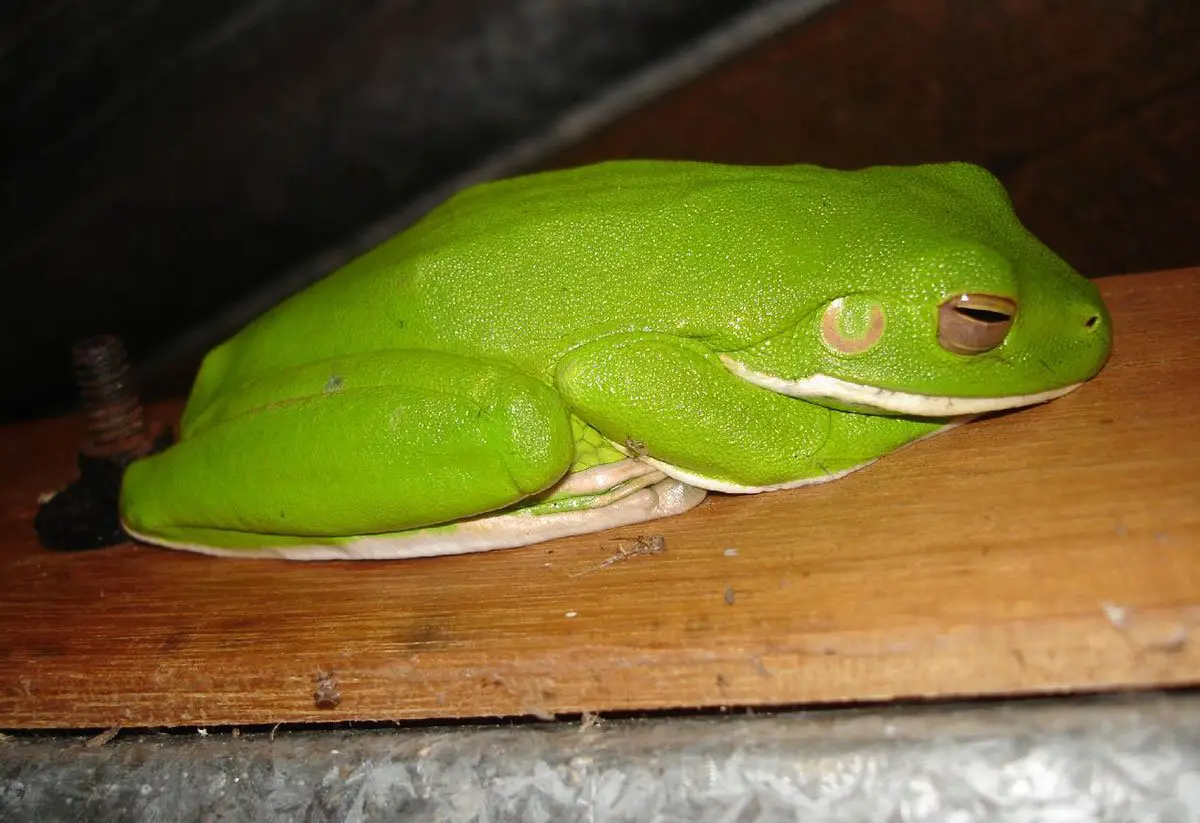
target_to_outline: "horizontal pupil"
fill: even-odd
[[[962,306],[956,306],[955,311],[960,314],[970,318],[974,320],[986,323],[1000,323],[1007,322],[1011,319],[1011,315],[996,311]]]

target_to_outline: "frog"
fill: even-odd
[[[123,527],[138,541],[221,556],[322,560],[407,559],[512,548],[684,514],[713,493],[733,495],[771,492],[838,480],[899,449],[983,415],[1045,403],[1075,390],[1101,371],[1111,351],[1111,318],[1095,286],[1023,226],[1002,183],[983,167],[963,161],[837,169],[810,164],[749,166],[696,161],[633,159],[529,173],[464,188],[398,234],[264,313],[205,355],[181,417],[178,443],[127,467],[119,503]]]

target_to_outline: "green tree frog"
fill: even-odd
[[[176,445],[129,467],[122,489],[122,520],[131,535],[151,543],[220,555],[321,559],[405,558],[512,547],[680,514],[701,502],[707,492],[755,493],[833,481],[907,444],[984,413],[1048,401],[1071,391],[1100,371],[1110,350],[1110,320],[1096,289],[1020,225],[1000,182],[980,167],[959,163],[837,171],[812,166],[744,167],[674,161],[618,161],[483,184],[456,195],[409,229],[275,308],[208,354],[194,384]]]

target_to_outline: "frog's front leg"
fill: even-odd
[[[667,335],[630,333],[602,339],[572,351],[558,366],[555,383],[574,412],[616,443],[637,443],[642,459],[684,482],[711,490],[735,492],[762,491],[834,479],[945,425],[945,421],[925,421],[840,412],[766,390],[735,376],[721,364],[718,355],[697,341]]]
[[[181,442],[165,452],[133,464],[127,471],[122,494],[122,518],[131,534],[151,542],[201,550],[214,547],[254,549],[272,545],[311,544],[358,535],[391,532],[444,523],[500,509],[549,488],[569,470],[574,448],[569,412],[551,387],[510,367],[450,355],[420,351],[385,351],[319,362],[266,375],[240,386],[225,387],[202,410],[190,409]]]

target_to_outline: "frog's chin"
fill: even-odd
[[[928,395],[891,390],[852,382],[822,374],[791,380],[756,371],[726,355],[721,355],[722,362],[733,374],[757,386],[780,394],[850,409],[917,417],[942,418],[981,414],[1043,403],[1065,395],[1083,384],[1079,383],[1037,393],[996,397],[961,397]]]

